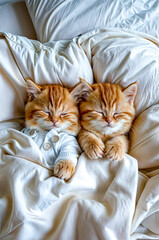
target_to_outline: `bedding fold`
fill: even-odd
[[[6,33],[1,33],[7,53],[7,60],[1,62],[0,68],[1,72],[1,81],[5,97],[0,99],[1,107],[6,106],[5,101],[9,100],[8,109],[3,108],[3,113],[0,125],[0,228],[0,237],[4,239],[33,240],[50,239],[60,240],[81,239],[133,240],[142,239],[159,239],[158,224],[159,199],[158,178],[158,147],[157,140],[152,149],[147,139],[155,141],[158,131],[158,126],[159,80],[158,66],[159,60],[158,40],[145,34],[129,31],[123,31],[119,29],[105,28],[90,32],[72,40],[66,41],[49,42],[44,44],[36,41]],[[90,83],[97,82],[108,82],[118,84],[125,87],[133,82],[138,81],[138,90],[135,102],[136,112],[136,118],[130,134],[131,148],[123,161],[111,161],[107,158],[90,161],[83,152],[79,159],[76,171],[72,179],[67,183],[52,176],[52,169],[47,163],[33,140],[19,131],[19,127],[15,124],[9,124],[8,120],[17,121],[24,116],[24,107],[26,99],[25,78],[29,78],[38,84],[59,84],[69,87],[74,87],[81,77]],[[138,166],[143,166],[148,171],[144,174],[138,171]],[[156,170],[151,173],[148,169],[156,166]],[[9,97],[10,90],[13,95]],[[9,84],[5,83],[7,78]],[[148,153],[149,149],[154,151]]]
[[[1,208],[1,237],[13,230],[20,224],[25,224],[25,220],[31,217],[35,217],[40,216],[43,211],[60,199],[62,200],[63,196],[70,196],[72,203],[67,210],[67,214],[63,216],[63,230],[66,231],[65,228],[70,231],[70,236],[65,237],[65,239],[73,239],[77,229],[71,226],[67,226],[67,222],[76,221],[80,216],[82,224],[79,225],[79,236],[81,239],[93,237],[93,232],[82,231],[84,225],[90,223],[90,227],[97,228],[97,232],[102,236],[107,236],[107,239],[111,239],[112,234],[114,234],[114,239],[118,239],[119,234],[124,239],[128,238],[135,205],[136,192],[138,175],[137,163],[135,159],[127,155],[123,161],[116,162],[112,162],[107,159],[103,159],[94,161],[87,159],[83,153],[80,157],[76,172],[68,184],[52,176],[52,171],[47,167],[49,166],[36,145],[33,140],[16,130],[10,129],[6,130],[1,130],[0,141],[1,150],[0,151],[0,179],[1,183],[0,188],[1,198],[0,202]],[[59,232],[58,239],[62,239],[63,231],[61,237]],[[117,227],[120,221],[120,228]],[[125,223],[128,226],[125,228]]]

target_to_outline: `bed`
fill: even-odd
[[[0,239],[7,240],[118,240],[159,239],[159,39],[159,2],[155,0],[106,0],[91,0],[55,0],[45,1],[41,0],[9,1],[2,0],[0,6],[0,160]],[[40,153],[31,140],[20,132],[24,123],[24,109],[27,97],[25,78],[31,79],[38,84],[60,84],[67,87],[73,87],[79,82],[79,78],[85,79],[88,83],[101,82],[115,83],[125,87],[134,82],[138,81],[138,89],[135,101],[136,116],[129,134],[130,148],[124,159],[120,161],[111,161],[107,158],[92,160],[88,159],[84,153],[80,155],[75,173],[72,179],[68,182],[55,178]]]

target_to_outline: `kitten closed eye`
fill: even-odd
[[[105,116],[105,113],[102,111],[92,111],[92,113],[98,114],[102,116]]]
[[[78,157],[81,151],[76,138],[80,128],[79,119],[79,115],[78,104],[84,91],[83,87],[80,83],[72,89],[65,88],[59,85],[50,84],[46,85],[39,85],[28,79],[26,82],[27,84],[28,99],[25,108],[25,119],[26,127],[24,131],[29,137],[35,135],[33,139],[40,149],[43,149],[42,153],[46,159],[47,163],[54,165],[58,157],[60,160],[64,156],[70,160],[62,160],[58,161],[54,169],[54,176],[67,181],[71,178],[74,172]],[[35,132],[37,134],[31,134]]]
[[[89,157],[94,158],[94,149],[98,152],[96,145],[96,142],[102,141],[102,144],[105,144],[105,153],[109,158],[118,160],[122,158],[128,149],[127,145],[127,141],[124,135],[127,134],[131,127],[135,114],[135,109],[133,105],[137,89],[137,83],[130,84],[126,89],[123,89],[118,85],[106,83],[96,83],[98,84],[88,85],[93,89],[89,93],[84,101],[80,103],[81,126],[82,126],[81,130],[79,134],[79,142],[82,148],[86,153]],[[95,143],[94,141],[94,137],[98,139]],[[121,136],[122,141],[118,139]],[[91,154],[90,150],[92,148],[92,154]],[[98,158],[101,156],[97,154]]]
[[[43,113],[49,116],[51,116],[51,112],[50,111],[42,110],[41,110]]]
[[[114,112],[116,113],[113,113],[113,117],[116,117],[122,114],[118,112]]]
[[[60,117],[64,117],[68,115],[68,113],[60,113],[60,115],[59,113]]]

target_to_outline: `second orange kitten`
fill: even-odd
[[[123,158],[125,154],[128,150],[128,140],[126,136],[131,127],[134,117],[135,113],[135,109],[133,105],[137,89],[137,83],[133,83],[123,90],[119,85],[117,85],[106,83],[101,83],[90,85],[83,81],[85,92],[84,101],[80,103],[81,126],[82,127],[79,133],[78,139],[81,146],[83,150],[89,158],[93,159],[100,158],[106,156],[112,160],[119,160]]]

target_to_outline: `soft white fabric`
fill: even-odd
[[[159,37],[159,24],[158,26],[159,18],[159,0],[141,0],[135,1],[129,0],[125,1],[121,0],[68,0],[44,0],[25,0],[29,12],[36,31],[38,40],[42,42],[46,42],[52,40],[70,39],[74,37],[87,32],[91,30],[103,27],[116,27],[124,29],[129,29],[151,34],[156,37]]]
[[[49,166],[53,168],[57,163],[58,161],[63,160],[71,160],[75,167],[77,163],[77,159],[81,153],[81,150],[77,141],[76,137],[72,135],[65,132],[60,132],[59,134],[56,130],[52,129],[49,131],[45,131],[29,128],[25,128],[21,131],[28,136],[36,143],[44,157],[46,162]]]
[[[159,174],[156,174],[156,175],[150,178],[147,182],[143,191],[137,204],[136,209],[131,228],[132,233],[142,222],[142,226],[143,226],[147,228],[152,232],[151,234],[153,235],[153,232],[156,238],[153,239],[158,239],[159,237],[159,230],[158,226],[159,218],[159,183]],[[146,238],[144,239],[148,239],[150,238]]]
[[[0,210],[1,226],[0,237],[4,239],[30,240],[39,239],[58,239],[62,240],[79,239],[105,239],[109,240],[146,239],[159,239],[157,222],[158,216],[158,199],[159,195],[158,182],[159,173],[150,178],[139,174],[136,160],[128,155],[121,161],[110,161],[107,159],[90,160],[83,154],[80,156],[75,174],[71,180],[67,183],[52,176],[51,168],[49,169],[39,149],[35,147],[32,140],[17,130],[9,129],[2,129],[0,136],[0,190],[1,196],[0,203],[1,207]],[[151,230],[142,232],[143,226]],[[137,206],[135,211],[135,204]]]
[[[29,78],[37,83],[42,84],[46,83],[51,84],[61,84],[67,87],[74,87],[79,82],[79,78],[83,78],[90,83],[94,82],[93,75],[96,82],[107,82],[119,84],[123,87],[126,87],[130,84],[137,81],[138,83],[138,89],[135,101],[136,115],[137,116],[147,108],[154,104],[159,102],[159,93],[158,89],[159,85],[159,73],[158,69],[159,55],[158,40],[147,35],[134,32],[118,30],[114,28],[100,29],[81,36],[70,41],[55,41],[44,44],[41,44],[40,42],[9,34],[5,35],[7,41],[16,60],[18,66],[24,78]]]
[[[88,239],[99,239],[99,235],[103,239],[119,239],[129,239],[130,229],[134,211],[138,176],[138,170],[136,160],[127,155],[123,161],[109,161],[109,159],[93,160],[88,160],[84,154],[80,157],[75,174],[68,184],[63,181],[52,176],[51,168],[49,169],[40,150],[32,140],[17,130],[9,129],[7,130],[2,130],[0,136],[0,188],[1,198],[0,202],[1,220],[1,238],[4,236],[9,237],[14,229],[15,235],[13,239],[41,239],[41,235],[45,239]],[[41,219],[44,215],[43,211],[52,204],[51,213],[48,213],[49,219],[52,218],[52,222],[41,223]],[[29,225],[29,220],[34,222],[36,218],[36,225],[39,226],[36,235],[33,226]],[[49,238],[44,235],[44,231],[49,227],[51,231],[51,226],[53,227]],[[15,238],[17,232],[19,232],[17,238]],[[43,224],[43,228],[39,227]]]
[[[24,111],[25,103],[27,96],[25,80],[24,80],[13,56],[9,48],[5,39],[0,39],[0,122],[3,121],[24,117]]]
[[[143,112],[135,121],[132,127],[130,135],[131,142],[129,154],[138,160],[139,166],[139,168],[147,168],[158,167],[159,165],[159,104],[155,104],[157,105],[152,106]]]
[[[158,112],[159,94],[158,87],[159,83],[158,68],[158,40],[145,34],[115,29],[100,29],[81,36],[70,41],[49,42],[45,44],[9,34],[1,34],[6,40],[0,40],[3,44],[1,52],[6,54],[6,58],[1,55],[0,62],[1,83],[0,105],[1,109],[0,116],[3,121],[13,119],[14,121],[0,123],[0,218],[1,224],[0,239],[35,240],[49,239],[58,240],[95,239],[118,240],[159,239],[158,227],[159,193],[158,184],[159,172],[157,168],[152,172],[148,171],[144,174],[138,173],[137,161],[144,164],[144,155],[147,151],[145,167],[158,166],[158,156],[159,151],[157,141],[156,145],[146,144],[142,145],[142,138],[145,143],[147,138],[158,131]],[[68,87],[74,87],[79,81],[80,76],[90,83],[94,81],[117,83],[124,87],[135,81],[138,81],[138,92],[135,100],[136,114],[137,118],[133,126],[138,132],[133,136],[134,130],[130,133],[132,154],[137,154],[136,159],[127,154],[122,161],[113,162],[107,159],[88,160],[84,153],[80,156],[75,174],[68,184],[52,176],[52,169],[47,163],[40,150],[32,139],[19,132],[21,119],[17,121],[17,126],[14,122],[16,118],[24,116],[24,107],[27,93],[26,92],[25,78],[30,78],[39,84],[50,83],[58,83]],[[134,144],[139,143],[139,148]],[[156,140],[154,134],[153,143]]]
[[[122,87],[126,87],[130,84],[134,82],[138,82],[137,94],[135,99],[136,117],[141,113],[147,108],[152,105],[159,102],[159,80],[158,82],[159,76],[158,66],[159,62],[159,40],[148,35],[137,32],[127,31],[120,30],[115,28],[108,28],[90,32],[90,34],[85,34],[78,38],[78,43],[87,54],[89,60],[92,66],[93,74],[96,82],[107,82],[121,85]]]
[[[93,75],[92,71],[91,66],[85,53],[77,44],[75,40],[71,41],[71,43],[67,42],[54,42],[49,44],[43,45],[39,42],[30,40],[26,38],[20,38],[10,34],[10,44],[12,41],[13,47],[12,52],[7,45],[7,43],[4,39],[0,39],[0,86],[1,84],[0,93],[0,121],[4,121],[21,117],[24,117],[24,106],[26,101],[27,95],[26,89],[25,78],[29,78],[40,84],[48,83],[49,84],[59,84],[63,85],[67,87],[72,87],[76,85],[79,81],[79,77],[86,79],[89,83],[93,83]],[[15,53],[15,60],[14,57],[14,51]]]

